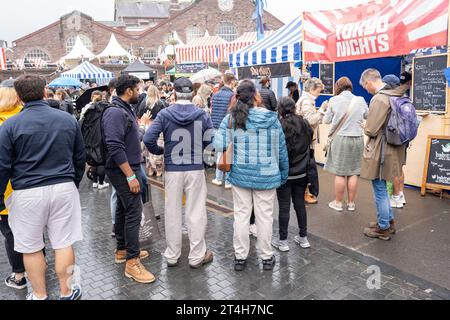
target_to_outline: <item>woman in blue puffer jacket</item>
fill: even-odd
[[[215,145],[216,150],[225,151],[230,141],[233,141],[234,156],[233,163],[229,178],[233,193],[235,218],[234,229],[235,271],[241,271],[245,269],[246,263],[250,248],[249,227],[250,216],[254,207],[256,218],[256,223],[258,230],[258,245],[260,252],[260,257],[263,261],[263,268],[268,271],[273,270],[275,259],[271,245],[273,225],[273,214],[277,188],[286,183],[289,171],[289,163],[285,137],[276,112],[269,111],[265,108],[256,106],[255,99],[257,92],[255,85],[250,81],[243,81],[237,89],[237,101],[231,110],[231,114],[225,117],[216,136]],[[232,129],[230,129],[230,116]]]

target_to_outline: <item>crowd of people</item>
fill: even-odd
[[[7,286],[18,289],[27,288],[27,279],[31,282],[32,292],[26,297],[30,300],[48,300],[45,278],[46,269],[44,231],[55,253],[55,269],[60,281],[61,300],[79,300],[82,294],[81,288],[69,285],[75,263],[74,243],[82,240],[81,208],[78,188],[86,172],[94,188],[102,189],[113,188],[111,199],[112,233],[118,243],[113,261],[125,264],[124,275],[140,283],[153,283],[157,278],[141,263],[150,253],[140,248],[139,235],[144,204],[149,201],[147,178],[153,175],[164,176],[166,248],[164,255],[168,267],[174,268],[180,264],[182,243],[183,198],[185,198],[185,216],[190,244],[189,263],[191,268],[200,268],[214,261],[214,254],[206,244],[207,216],[206,204],[208,189],[204,164],[213,152],[217,168],[212,184],[232,191],[234,206],[234,270],[245,271],[250,248],[250,235],[257,237],[259,255],[264,270],[271,271],[276,264],[274,248],[283,252],[290,251],[288,229],[292,202],[296,213],[299,230],[293,241],[301,248],[309,248],[306,204],[317,204],[319,192],[315,152],[319,144],[319,124],[331,124],[325,169],[335,176],[335,199],[328,205],[332,210],[343,211],[345,207],[345,189],[348,193],[347,210],[356,211],[355,201],[359,176],[372,182],[378,219],[363,230],[366,236],[388,241],[396,231],[393,208],[398,208],[404,200],[402,186],[406,147],[385,144],[384,131],[391,109],[389,98],[406,95],[411,78],[406,73],[399,79],[392,76],[383,79],[376,69],[368,69],[362,74],[360,85],[374,96],[369,107],[363,98],[353,95],[353,83],[345,76],[336,82],[336,96],[317,108],[316,101],[324,89],[323,83],[314,77],[304,83],[302,93],[295,83],[288,83],[289,95],[277,99],[270,87],[270,79],[262,78],[260,91],[251,80],[238,81],[232,73],[225,73],[220,83],[193,84],[188,78],[177,79],[173,84],[144,82],[133,76],[124,75],[110,83],[106,92],[94,91],[90,101],[78,116],[70,111],[74,109],[64,90],[51,91],[43,79],[29,74],[0,84],[0,224],[12,273],[5,281]],[[274,206],[279,203],[279,233],[273,241]],[[386,181],[394,181],[394,195],[389,199]],[[368,142],[364,146],[364,135],[368,136]]]

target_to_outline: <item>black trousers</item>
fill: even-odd
[[[93,172],[92,170],[94,181],[95,183],[104,184],[106,172],[105,171],[105,167],[103,166],[99,166],[97,167],[93,167]]]
[[[120,169],[107,169],[106,171],[109,178],[117,193],[117,203],[116,216],[115,231],[117,243],[117,250],[127,250],[127,261],[140,256],[139,233],[143,209],[141,194],[133,194],[130,190],[127,179]],[[140,170],[138,167],[134,172],[137,177],[140,177]]]
[[[256,222],[256,218],[254,209],[253,208],[252,213],[250,220],[250,225],[254,225]]]
[[[0,226],[0,230],[5,239],[5,247],[10,265],[11,265],[13,273],[24,273],[25,269],[23,261],[23,254],[14,251],[14,239],[12,231],[8,223],[8,216],[1,216]]]
[[[284,185],[277,190],[277,194],[279,203],[279,226],[280,240],[287,240],[288,236],[288,230],[290,217],[291,199],[294,204],[294,208],[296,212],[300,233],[300,237],[307,237],[307,215],[304,198],[305,192],[307,185],[307,178],[295,180],[290,180]]]

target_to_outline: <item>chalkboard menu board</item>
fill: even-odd
[[[430,56],[418,57],[414,59],[412,91],[414,104],[417,110],[428,111],[436,113],[444,113],[446,109],[446,99],[447,89],[444,71],[447,67],[447,55],[434,55]]]
[[[429,136],[428,139],[425,167],[424,171],[422,187],[422,195],[425,195],[426,189],[431,188],[445,190],[443,189],[450,190],[450,136]]]
[[[319,65],[319,77],[320,79],[323,83],[325,87],[324,91],[323,91],[322,95],[334,95],[335,73],[335,68],[334,63],[324,63]]]

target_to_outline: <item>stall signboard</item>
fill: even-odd
[[[176,65],[176,69],[177,73],[182,74],[194,74],[207,68],[206,64],[199,62],[201,63],[188,63],[178,64]]]
[[[128,75],[134,76],[142,80],[148,80],[152,78],[154,78],[154,74],[152,75],[151,76],[150,72],[130,72],[132,73],[128,73]]]
[[[292,71],[293,63],[279,63],[277,64],[270,64],[247,67],[238,68],[238,75],[239,79],[259,79],[263,77],[278,78],[291,77],[293,72]]]
[[[319,66],[319,77],[322,82],[324,85],[324,90],[322,93],[322,95],[334,96],[335,72],[335,67],[334,63],[321,63]]]
[[[416,57],[413,61],[413,73],[412,92],[413,102],[417,110],[435,113],[445,113],[446,107],[447,86],[444,72],[447,67],[447,55],[431,55],[433,56]]]
[[[423,178],[422,188],[421,192],[424,197],[427,189],[450,190],[450,136],[429,136],[428,140]]]
[[[304,17],[304,29],[305,37],[304,48],[306,61],[333,61],[331,62],[369,59],[373,58],[406,55],[415,49],[447,45],[448,13],[449,0],[424,1],[420,0],[379,0],[349,8],[315,12],[305,12]]]

